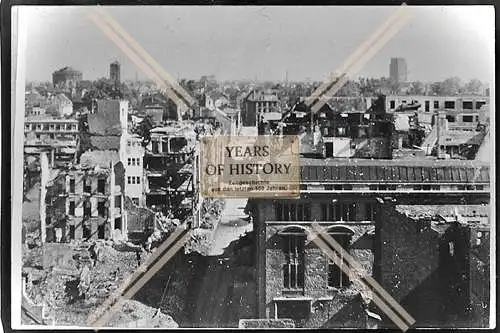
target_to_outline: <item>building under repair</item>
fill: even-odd
[[[82,154],[80,164],[65,168],[53,169],[49,167],[46,155],[42,153],[41,160],[41,187],[40,210],[42,242],[69,242],[73,240],[106,239],[123,239],[127,237],[127,227],[123,212],[124,204],[123,196],[124,182],[124,168],[119,158],[119,153],[112,151],[95,151]]]

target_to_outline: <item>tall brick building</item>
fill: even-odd
[[[320,160],[302,159],[301,164],[301,194],[299,199],[254,199],[249,202],[254,219],[254,229],[256,233],[257,318],[292,318],[298,327],[368,327],[372,320],[369,314],[375,310],[385,321],[377,323],[384,326],[386,321],[380,310],[365,305],[358,289],[346,274],[326,257],[324,253],[312,243],[306,243],[306,236],[313,220],[323,227],[363,266],[367,273],[379,278],[385,287],[399,283],[417,288],[421,281],[407,274],[411,267],[421,263],[426,277],[433,267],[439,266],[435,258],[438,254],[429,244],[441,244],[439,233],[414,233],[416,223],[404,227],[409,223],[402,217],[384,218],[394,210],[387,202],[399,205],[457,205],[466,210],[468,205],[489,204],[489,170],[487,165],[460,161],[444,161],[424,160],[411,162],[400,160],[379,161],[373,160]],[[396,261],[399,245],[412,254],[406,256],[406,261]],[[397,281],[382,272],[397,272],[401,271]],[[398,239],[398,245],[384,243],[389,239]],[[388,266],[395,262],[399,269]]]

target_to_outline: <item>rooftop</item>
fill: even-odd
[[[73,118],[58,118],[48,114],[44,114],[40,115],[36,115],[30,116],[25,117],[25,122],[33,122],[50,123],[54,122],[71,123],[78,123],[78,120]]]
[[[443,182],[452,183],[489,183],[490,179],[489,174],[489,164],[476,161],[454,160],[429,160],[425,159],[397,160],[340,159],[329,158],[327,159],[321,159],[301,158],[301,177],[303,181],[325,181],[346,182],[401,183],[399,182],[414,183],[439,183]]]
[[[67,66],[55,71],[54,74],[67,73],[81,73],[81,72],[71,67]]]

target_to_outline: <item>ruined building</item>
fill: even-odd
[[[52,82],[55,87],[68,88],[75,88],[82,79],[82,72],[74,69],[70,67],[65,67],[52,73]]]
[[[418,222],[413,223],[393,212],[392,206],[387,206],[387,202],[399,205],[448,205],[459,206],[460,211],[469,209],[470,205],[488,205],[490,189],[489,169],[487,165],[462,161],[416,161],[392,160],[384,161],[353,159],[329,159],[325,160],[301,159],[301,182],[300,199],[250,199],[249,206],[254,218],[257,291],[256,318],[292,318],[297,327],[365,327],[371,325],[372,317],[368,314],[375,312],[383,319],[376,324],[381,327],[391,322],[372,304],[366,307],[360,292],[347,275],[327,257],[314,243],[305,241],[312,221],[316,221],[361,264],[367,273],[373,276],[385,287],[405,286],[404,292],[395,294],[398,300],[404,299],[413,288],[418,288],[423,281],[416,278],[414,271],[422,264],[422,280],[432,274],[432,270],[439,265],[435,248],[444,241],[440,232],[419,232]],[[480,283],[475,284],[470,281],[465,282],[479,299],[488,293]],[[423,318],[435,324],[439,323],[441,312],[435,312],[427,315],[415,314],[417,318]],[[471,252],[474,241],[469,241],[459,248]],[[455,296],[467,303],[468,298],[459,293]],[[478,260],[484,263],[488,260],[477,254]],[[470,270],[470,276],[485,273]],[[472,266],[473,258],[463,264]],[[427,242],[430,236],[433,243]]]
[[[195,150],[196,134],[191,126],[171,125],[171,126],[159,127],[153,128],[150,132],[151,136],[151,140],[146,149],[144,160],[144,165],[146,176],[145,192],[146,196],[146,205],[156,211],[162,212],[164,215],[172,214],[177,218],[181,219],[191,212],[192,207],[191,196],[193,192],[193,158]]]
[[[386,113],[384,109],[378,108],[371,104],[371,100],[367,98],[355,97],[332,97],[327,100],[317,113],[312,114],[310,108],[302,101],[298,103],[282,117],[281,132],[286,135],[311,135],[311,132],[320,132],[314,135],[319,136],[314,145],[319,142],[322,157],[391,159],[392,155],[393,118],[391,114]]]
[[[49,167],[46,155],[42,153],[40,213],[42,236],[42,242],[68,242],[72,240],[105,239],[127,238],[127,228],[123,213],[124,167],[117,152],[108,151],[85,152],[81,157],[81,164],[65,168],[53,169]]]
[[[387,202],[376,219],[376,237],[374,241],[375,256],[374,269],[374,277],[415,319],[419,327],[485,327],[489,325],[490,279],[490,236],[489,205],[406,205]]]
[[[44,152],[48,154],[50,161],[51,167],[60,166],[65,166],[75,162],[79,145],[79,124],[77,119],[56,118],[40,115],[42,116],[32,116],[26,117],[24,127],[25,138],[24,143],[24,155],[38,157],[40,153]]]

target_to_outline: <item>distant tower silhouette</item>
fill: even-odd
[[[114,84],[118,86],[120,83],[120,72],[121,66],[119,62],[117,61],[115,61],[110,64],[110,79]]]
[[[406,60],[403,58],[391,58],[390,64],[389,73],[390,80],[396,83],[402,83],[407,82],[407,67]]]

